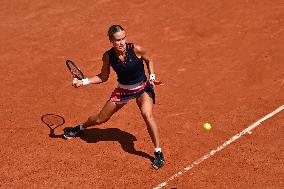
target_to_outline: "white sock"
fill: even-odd
[[[161,152],[161,148],[155,148],[155,152]]]
[[[84,128],[83,124],[80,124],[80,130],[83,130],[81,131],[85,130],[85,126]]]

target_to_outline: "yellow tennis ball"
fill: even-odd
[[[206,123],[203,125],[204,129],[209,130],[212,128],[211,124],[210,123]]]

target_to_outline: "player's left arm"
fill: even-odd
[[[161,82],[156,80],[156,78],[154,70],[154,65],[153,61],[148,54],[145,49],[140,46],[136,45],[135,44],[134,49],[135,53],[138,58],[142,58],[145,62],[148,70],[148,73],[150,77],[150,81],[151,81],[156,85],[161,84]]]

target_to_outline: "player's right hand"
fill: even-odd
[[[78,80],[77,78],[74,78],[72,83],[72,87],[73,85],[76,89],[77,88],[83,85],[83,84],[82,80]]]

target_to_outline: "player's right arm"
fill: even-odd
[[[103,63],[101,70],[101,73],[100,73],[93,77],[89,78],[90,85],[91,84],[98,84],[104,82],[106,82],[107,81],[109,77],[110,71],[109,56],[107,52],[106,51],[103,55],[102,59]]]
[[[109,56],[107,52],[105,52],[102,58],[103,64],[100,73],[92,77],[81,80],[75,79],[73,81],[73,86],[75,87],[79,87],[83,85],[85,81],[86,86],[88,84],[97,84],[102,83],[107,81],[109,77],[110,71]]]

